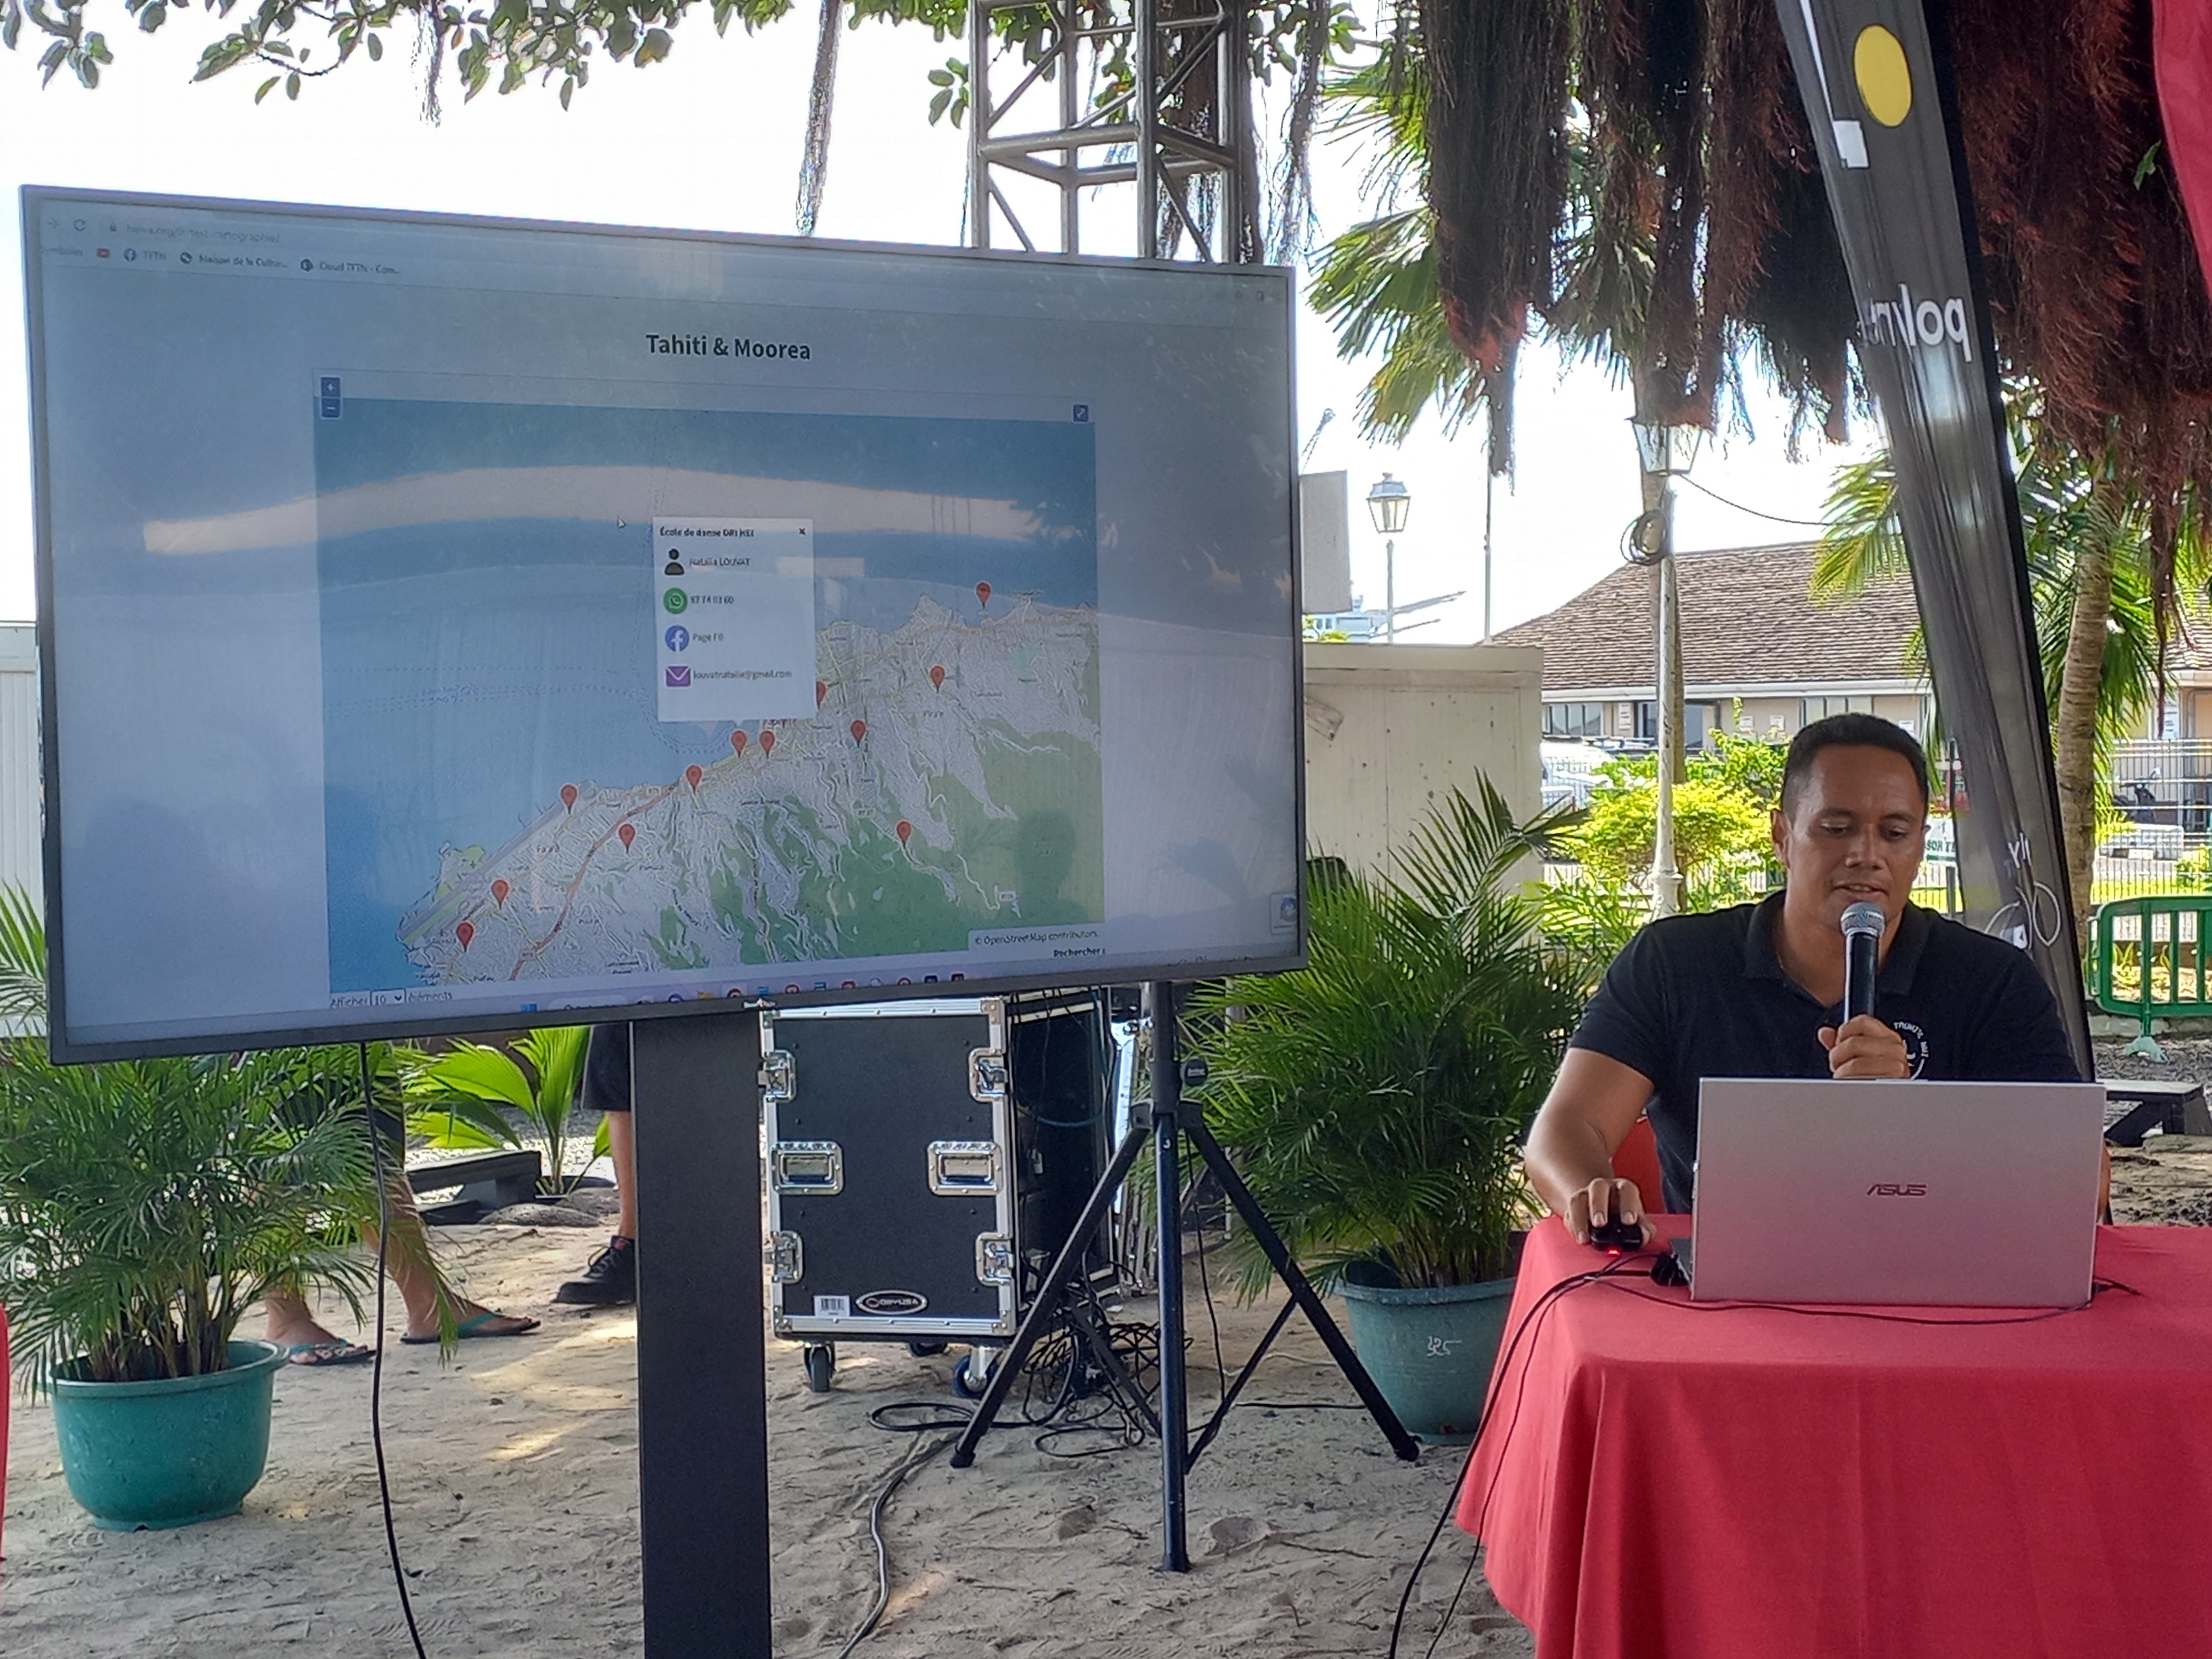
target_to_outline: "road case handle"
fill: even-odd
[[[927,1151],[929,1188],[934,1194],[950,1196],[997,1194],[1000,1184],[1001,1165],[1000,1147],[993,1141],[940,1141],[929,1144]]]
[[[771,1180],[776,1192],[834,1196],[842,1191],[843,1179],[842,1150],[838,1144],[830,1141],[777,1142],[770,1150]]]

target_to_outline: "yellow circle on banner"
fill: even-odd
[[[1878,24],[1863,29],[1857,37],[1854,57],[1855,76],[1869,113],[1878,122],[1891,128],[1899,125],[1910,112],[1912,101],[1911,76],[1905,53],[1896,36]]]

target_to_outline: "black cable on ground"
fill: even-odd
[[[368,1046],[365,1042],[357,1045],[364,1121],[371,1144],[378,1209],[374,1338],[372,1369],[371,1431],[387,1550],[408,1633],[418,1659],[428,1659],[413,1611],[398,1549],[380,1421],[381,1384],[384,1367],[386,1306],[386,1279],[391,1213],[381,1130],[377,1120]]]
[[[878,1577],[878,1594],[870,1611],[838,1653],[837,1659],[847,1659],[878,1625],[889,1603],[890,1590],[887,1544],[882,1530],[883,1517],[889,1501],[906,1479],[954,1444],[958,1436],[947,1434],[899,1463],[884,1480],[870,1510],[869,1531],[876,1548]],[[924,1429],[902,1425],[892,1431],[922,1432]],[[871,1413],[871,1421],[877,1421],[877,1413]],[[878,1427],[891,1426],[878,1421]]]
[[[1142,1444],[1146,1437],[1136,1411],[1090,1350],[1071,1318],[1065,1314],[1033,1348],[1023,1372],[1024,1395],[1018,1424],[1040,1429],[1033,1444],[1046,1455],[1069,1459],[1103,1455]],[[869,1528],[877,1554],[878,1587],[870,1611],[836,1656],[846,1659],[876,1627],[890,1603],[889,1548],[881,1527],[888,1502],[907,1479],[957,1442],[958,1435],[951,1432],[891,1468],[871,1507]],[[1149,1326],[1111,1323],[1087,1279],[1082,1289],[1090,1311],[1147,1400],[1157,1390],[1158,1352],[1156,1337]],[[974,1415],[970,1408],[933,1399],[892,1401],[870,1409],[867,1420],[883,1431],[915,1435],[964,1429]],[[1056,1438],[1076,1433],[1113,1434],[1113,1443],[1071,1453],[1052,1449]],[[1041,1414],[1035,1407],[1041,1395],[1051,1400]],[[1118,1425],[1105,1420],[1119,1411]]]

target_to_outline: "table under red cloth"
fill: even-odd
[[[1862,1310],[1946,1322],[1924,1324],[1688,1302],[1686,1291],[1626,1277],[1564,1291],[1498,1361],[1492,1416],[1462,1476],[1457,1521],[1486,1540],[1486,1573],[1500,1603],[1534,1630],[1539,1659],[2153,1659],[2154,1656],[2212,1656],[2212,1229],[2101,1228],[2096,1275],[2135,1291],[2102,1290],[2088,1308],[2015,1324],[2016,1310]],[[1606,1263],[1550,1219],[1530,1234],[1506,1334],[1510,1345],[1549,1287]],[[1687,1221],[1674,1218],[1661,1236],[1686,1236]]]

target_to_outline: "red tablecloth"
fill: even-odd
[[[2027,1323],[1964,1324],[2018,1315],[1931,1309],[1922,1324],[1687,1303],[1687,1291],[1626,1279],[1565,1291],[1499,1364],[1492,1416],[1463,1476],[1457,1520],[1487,1540],[1486,1573],[1500,1602],[1534,1631],[1539,1659],[2127,1659],[2212,1655],[2212,1229],[2100,1228],[2096,1273],[2137,1291],[2102,1291],[2089,1307]],[[1510,1343],[1548,1286],[1605,1262],[1551,1219],[1530,1235],[1506,1334]]]

